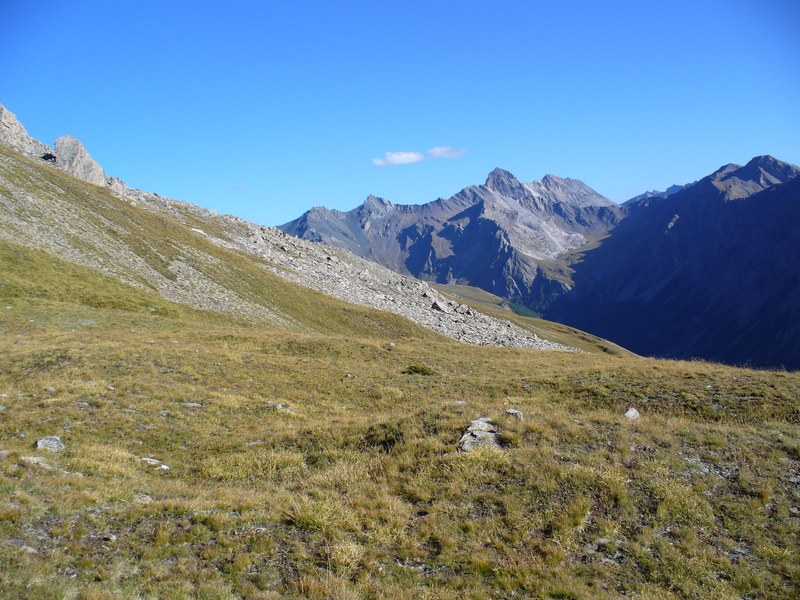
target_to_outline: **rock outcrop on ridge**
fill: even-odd
[[[40,159],[49,154],[53,155],[53,149],[33,138],[28,134],[24,127],[17,119],[15,115],[2,105],[0,105],[0,143],[21,153],[31,158]]]
[[[107,182],[106,175],[98,163],[93,159],[80,141],[70,136],[62,136],[56,140],[55,145],[56,164],[65,171],[80,179],[99,186],[105,186]]]
[[[97,162],[93,159],[80,141],[70,136],[62,136],[55,141],[55,149],[40,142],[31,137],[13,113],[0,104],[0,143],[21,153],[33,159],[40,160],[51,163],[66,172],[84,181],[100,186],[105,186],[109,183],[103,170]]]

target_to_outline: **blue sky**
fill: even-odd
[[[372,193],[399,203],[420,203],[451,195],[468,185],[482,182],[497,165],[528,181],[549,173],[580,179],[613,200],[623,201],[645,190],[696,180],[727,162],[743,163],[761,153],[800,164],[800,3],[795,0],[666,1],[644,0],[465,1],[273,2],[90,1],[58,2],[3,0],[0,4],[0,102],[15,114],[33,136],[49,144],[65,133],[79,138],[110,175],[121,177],[130,185],[271,225],[284,223],[316,204],[348,210]]]

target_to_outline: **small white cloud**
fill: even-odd
[[[383,158],[373,158],[372,160],[373,164],[380,167],[387,166],[392,166],[408,164],[424,161],[425,157],[422,153],[414,152],[398,151],[400,152],[386,152]]]
[[[449,146],[438,146],[428,150],[427,155],[432,159],[436,159],[440,158],[447,159],[456,159],[464,156],[466,150],[453,148]]]

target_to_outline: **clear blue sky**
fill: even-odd
[[[549,173],[581,179],[616,202],[647,190],[692,181],[729,162],[744,163],[754,155],[767,154],[800,164],[800,4],[797,0],[707,1],[700,0],[406,1],[142,1],[76,1],[0,0],[0,102],[15,113],[33,136],[49,144],[65,133],[79,138],[110,175],[121,177],[130,185],[271,225],[287,222],[315,204],[350,210],[372,192],[398,203],[420,203],[452,195],[469,184],[482,183],[490,170],[499,165],[527,182]]]

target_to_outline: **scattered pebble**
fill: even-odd
[[[55,393],[57,390],[57,388],[53,386],[48,386],[44,389],[49,393]]]
[[[272,410],[289,414],[296,414],[295,410],[289,407],[283,402],[269,402],[264,405],[267,410]]]
[[[155,467],[161,470],[168,470],[171,468],[159,460],[149,457],[140,457],[138,461],[144,462],[144,463]]]
[[[0,458],[5,458],[9,456],[10,456],[11,452],[8,450],[3,449],[1,450],[0,451]]]
[[[19,550],[24,553],[31,555],[38,555],[38,551],[32,547],[31,546],[23,545],[24,546],[20,546]]]
[[[505,413],[521,421],[524,420],[524,414],[520,411],[516,409],[512,408],[508,408]]]

